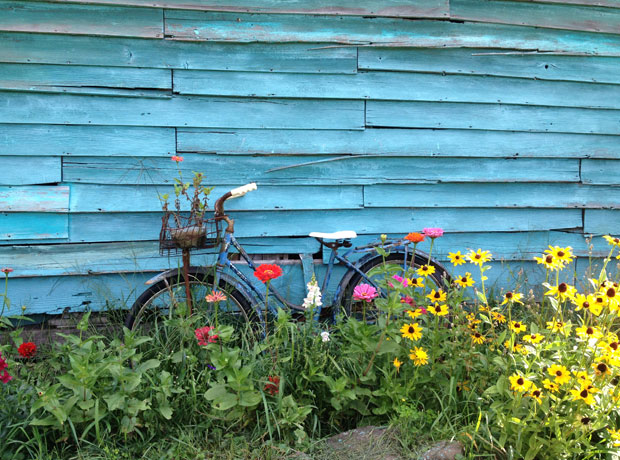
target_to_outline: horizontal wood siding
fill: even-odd
[[[449,251],[485,248],[494,254],[488,282],[499,288],[529,287],[545,279],[544,269],[532,260],[550,245],[571,246],[578,257],[577,271],[565,274],[572,283],[586,269],[589,256],[598,262],[609,250],[601,235],[618,233],[620,219],[620,0],[380,0],[306,1],[90,0],[0,1],[0,245],[0,265],[13,267],[10,293],[14,304],[25,305],[29,313],[52,313],[131,304],[151,274],[180,264],[177,256],[160,256],[157,242],[161,220],[161,195],[174,195],[172,185],[180,170],[186,180],[199,170],[214,188],[211,202],[233,187],[256,181],[258,190],[225,205],[236,220],[235,233],[248,250],[264,259],[288,258],[285,277],[278,281],[294,301],[304,297],[304,278],[295,254],[315,254],[315,271],[321,276],[326,264],[316,258],[329,253],[307,234],[314,231],[356,230],[359,244],[371,243],[384,233],[396,238],[425,227],[443,227],[447,234],[435,243],[434,255],[445,262]],[[195,254],[194,263],[213,264],[215,249]],[[332,279],[332,292],[345,268],[340,266]],[[171,162],[172,155],[183,155],[182,163]]]

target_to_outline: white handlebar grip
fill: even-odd
[[[230,191],[231,195],[231,198],[235,198],[243,196],[247,193],[249,192],[257,189],[257,187],[256,183],[252,183],[233,189]]]

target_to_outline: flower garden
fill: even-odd
[[[598,276],[579,289],[563,280],[562,274],[573,270],[572,248],[551,246],[535,260],[547,271],[541,299],[516,289],[494,297],[485,285],[493,254],[481,249],[450,252],[451,265],[468,270],[439,286],[430,281],[434,268],[430,263],[407,268],[386,262],[373,273],[379,289],[362,282],[352,292],[362,317],[338,317],[334,324],[316,322],[313,310],[323,302],[315,279],[308,286],[305,317],[294,319],[282,309],[265,325],[242,323],[217,310],[227,293],[212,291],[206,300],[214,307],[206,313],[177,303],[167,316],[147,330],[130,331],[119,326],[104,332],[91,328],[87,312],[77,324],[78,334],[64,334],[51,346],[22,341],[22,328],[28,321],[10,301],[11,268],[2,269],[5,285],[0,316],[4,333],[0,351],[0,459],[56,458],[291,458],[303,451],[312,458],[328,458],[322,440],[333,434],[364,425],[389,425],[397,433],[403,458],[416,458],[433,440],[456,439],[464,446],[465,458],[533,459],[613,459],[620,449],[620,356],[617,319],[620,308],[620,287],[607,271],[620,256],[620,239],[606,236],[611,249]],[[405,236],[416,247],[426,246],[431,255],[435,238],[446,238],[440,228]],[[283,273],[277,265],[261,265],[254,275],[267,286]],[[110,312],[110,323],[122,322]]]

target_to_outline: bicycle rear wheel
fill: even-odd
[[[366,307],[362,301],[356,301],[353,297],[355,287],[361,284],[368,284],[368,281],[359,273],[355,272],[351,277],[342,290],[340,300],[340,304],[344,311],[345,315],[354,317],[360,320],[365,316],[367,321],[374,321],[377,315],[377,310],[363,312]],[[443,288],[445,284],[450,282],[450,277],[446,270],[437,262],[431,259],[429,266],[435,267],[435,272],[427,278],[426,284],[429,289],[434,289]],[[379,255],[371,258],[360,267],[360,271],[366,275],[372,281],[375,286],[379,287],[379,281],[384,279],[384,274],[380,275],[376,274],[378,267],[382,266],[384,262],[384,258]],[[410,254],[408,254],[409,260],[405,262],[405,254],[400,252],[387,254],[385,260],[388,270],[392,269],[397,272],[398,267],[403,268],[406,266],[411,266]],[[416,253],[413,265],[414,269],[426,264],[428,261],[427,257]],[[380,294],[382,294],[381,289],[379,288]]]
[[[252,308],[252,300],[243,292],[221,278],[218,286],[214,287],[213,274],[192,269],[188,274],[192,307],[193,311],[211,315],[215,314],[214,304],[206,301],[205,296],[217,290],[225,294],[226,299],[218,303],[218,314],[222,320],[228,323],[246,323],[257,320]],[[187,306],[187,297],[185,279],[181,272],[165,278],[154,284],[141,294],[130,309],[125,321],[125,326],[131,330],[139,328],[150,328],[156,322],[171,316],[174,311],[170,308]]]

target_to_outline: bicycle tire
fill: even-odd
[[[359,284],[367,282],[359,272],[353,272],[353,273],[341,290],[340,305],[343,309],[346,316],[352,316],[357,317],[356,311],[353,307],[355,303],[353,296],[354,289]],[[451,280],[450,276],[444,267],[432,258],[429,265],[435,267],[435,272],[429,277],[437,287],[442,287]],[[361,265],[360,271],[366,275],[372,270],[384,263],[384,258],[380,255],[375,255]],[[385,258],[385,263],[394,262],[403,267],[405,263],[404,258],[405,254],[401,252],[395,252],[387,255]],[[414,261],[414,268],[428,263],[428,257],[416,253]]]
[[[125,320],[125,325],[129,330],[134,330],[150,318],[161,318],[168,314],[171,301],[171,296],[175,298],[177,302],[183,302],[186,296],[185,279],[182,273],[172,274],[154,284],[144,291],[134,303],[129,311]],[[218,289],[227,295],[227,300],[220,303],[220,311],[228,311],[232,305],[235,314],[239,316],[242,321],[249,322],[256,321],[256,315],[252,307],[253,302],[250,297],[224,279],[220,279]],[[198,294],[192,295],[193,309],[201,309],[205,304],[204,295],[213,291],[213,274],[204,272],[197,269],[190,269],[188,276],[190,280],[190,289]],[[162,300],[157,303],[157,299]]]

